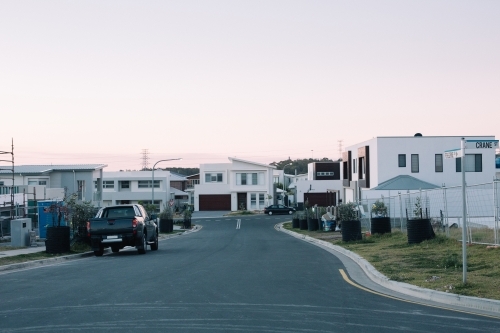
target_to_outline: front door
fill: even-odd
[[[237,210],[247,210],[247,193],[237,193]]]

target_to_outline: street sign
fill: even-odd
[[[499,140],[466,140],[465,143],[465,148],[468,149],[497,149],[499,146]]]
[[[459,149],[448,150],[444,152],[444,154],[446,159],[453,158],[458,158],[462,157],[462,151],[459,147]]]

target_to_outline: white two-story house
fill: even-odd
[[[122,204],[135,204],[141,202],[144,204],[151,204],[154,196],[154,204],[159,212],[164,206],[169,204],[170,200],[174,201],[176,189],[170,187],[170,171],[155,170],[154,175],[154,194],[153,191],[153,176],[152,171],[133,171],[103,172],[102,191],[103,206]]]
[[[276,195],[273,183],[273,176],[274,166],[247,161],[235,158],[229,158],[230,163],[204,164],[200,164],[199,184],[194,185],[194,205],[195,211],[218,210],[236,211],[242,208],[249,210],[262,210],[266,206],[272,203],[273,199]]]
[[[342,176],[344,196],[346,202],[358,200],[381,195],[373,189],[389,188],[400,190],[414,190],[435,188],[445,186],[454,186],[461,185],[461,158],[445,158],[445,152],[461,148],[461,136],[422,136],[418,134],[414,136],[390,137],[377,137],[345,148],[342,158]],[[465,162],[466,180],[468,184],[475,184],[491,182],[495,176],[495,149],[477,148],[471,144],[465,152]],[[466,136],[464,140],[478,140],[495,141],[495,136]]]

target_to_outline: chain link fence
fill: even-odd
[[[438,189],[400,192],[392,196],[384,196],[362,199],[359,204],[362,226],[365,230],[370,230],[371,208],[377,200],[384,202],[388,209],[388,214],[391,219],[392,228],[406,233],[406,226],[408,219],[421,218],[426,218],[430,219],[436,233],[442,233],[458,240],[462,240],[463,214],[462,204],[463,200],[461,185],[453,187],[443,187]],[[498,245],[500,241],[499,234],[500,196],[499,179],[492,182],[466,186],[465,194],[466,208],[467,242],[472,243]],[[369,194],[373,195],[376,191],[371,190]]]

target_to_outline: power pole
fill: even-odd
[[[148,169],[149,161],[149,153],[148,149],[143,149],[142,152],[142,170],[144,170]]]
[[[4,159],[0,159],[0,162],[8,162],[12,164],[12,165],[11,169],[0,169],[1,170],[10,170],[12,173],[12,182],[10,191],[11,199],[11,210],[10,212],[11,218],[14,218],[14,204],[15,200],[14,191],[14,150],[13,139],[12,137],[11,151],[0,151],[0,155],[8,154],[12,155],[10,160]]]

